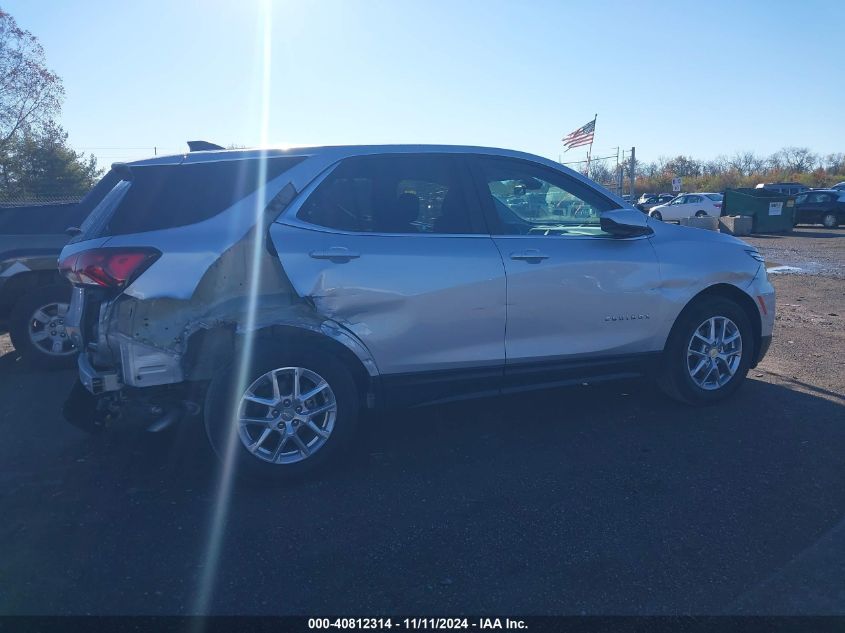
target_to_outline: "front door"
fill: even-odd
[[[571,367],[577,376],[583,364],[624,362],[660,349],[659,322],[660,303],[658,263],[648,237],[616,238],[604,232],[599,225],[601,212],[618,207],[591,186],[557,170],[528,161],[478,157],[474,169],[494,234],[494,239],[504,261],[507,275],[507,291],[506,374],[517,375],[524,369],[539,368],[550,382]]]
[[[662,219],[665,221],[678,221],[683,218],[690,217],[690,206],[688,200],[690,196],[686,195],[682,195],[677,197],[661,210]]]

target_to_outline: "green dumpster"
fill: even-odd
[[[752,217],[752,232],[788,232],[794,227],[794,197],[761,188],[739,188],[725,190],[721,216],[734,216],[739,215]]]

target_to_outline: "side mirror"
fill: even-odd
[[[603,231],[617,237],[623,238],[628,237],[638,237],[652,234],[653,230],[648,225],[648,219],[643,213],[634,209],[626,208],[605,212],[600,216],[600,225]]]

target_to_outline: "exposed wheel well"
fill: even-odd
[[[349,370],[359,390],[362,402],[367,402],[367,395],[373,390],[372,379],[362,363],[352,351],[341,343],[317,332],[294,326],[275,325],[257,331],[254,345],[261,345],[270,342],[302,350],[318,348],[338,358]],[[221,364],[228,362],[244,348],[244,336],[235,334],[233,327],[222,327],[210,330],[201,330],[190,337],[185,358],[186,374],[193,380],[208,380]]]
[[[703,299],[714,297],[727,298],[738,304],[747,315],[751,324],[753,334],[754,352],[752,358],[756,359],[760,349],[762,330],[762,323],[758,308],[750,296],[735,286],[728,284],[716,284],[701,291],[690,300],[675,320],[675,324],[667,340],[668,345],[682,316],[695,305]]]

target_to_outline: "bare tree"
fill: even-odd
[[[781,168],[794,173],[803,173],[812,171],[815,165],[819,162],[819,158],[807,148],[793,147],[787,147],[782,149],[770,159],[771,163],[776,164]]]
[[[590,163],[588,176],[593,180],[599,183],[606,184],[614,182],[614,170],[604,161],[595,160]]]
[[[665,163],[664,171],[680,177],[697,176],[701,175],[702,169],[701,164],[691,157],[687,157],[680,155]]]
[[[840,173],[845,172],[845,153],[832,153],[824,157],[822,167],[829,173]]]
[[[44,50],[34,35],[19,27],[11,15],[0,8],[0,151],[1,153],[17,133],[31,130],[36,131],[58,114],[64,94],[64,90],[60,78],[46,67]]]
[[[763,171],[765,168],[766,163],[765,159],[759,157],[752,151],[736,152],[728,161],[729,168],[735,170],[741,175],[746,176]]]

